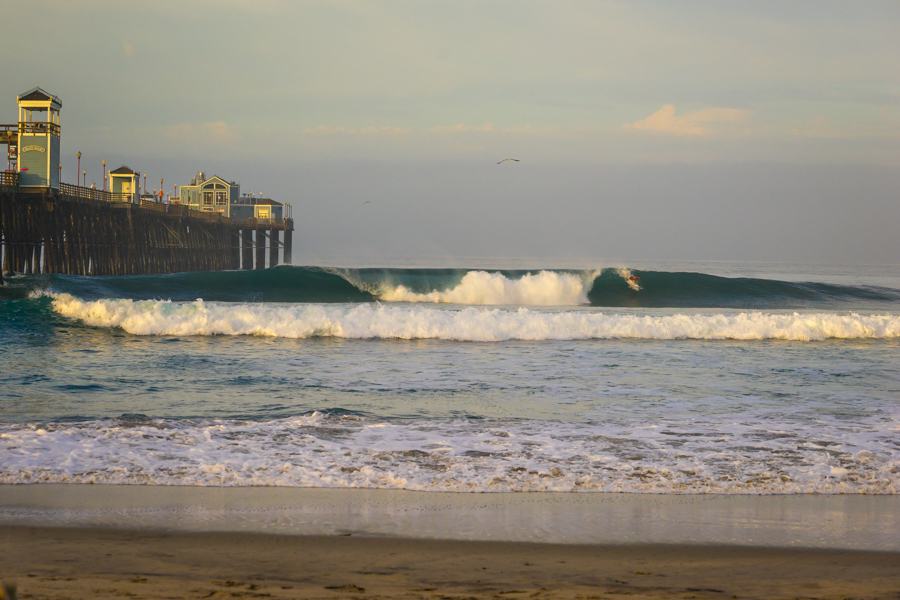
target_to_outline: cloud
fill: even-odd
[[[307,128],[302,130],[301,133],[306,134],[316,134],[320,135],[339,134],[364,134],[369,135],[378,134],[401,135],[407,134],[413,131],[411,128],[405,128],[390,126],[367,126],[360,129],[356,129],[346,128],[342,126],[329,126],[321,125],[314,128]]]
[[[220,144],[233,144],[239,142],[241,137],[237,130],[223,121],[217,121],[200,124],[181,124],[168,127],[164,130],[164,135],[169,138],[189,143]]]
[[[677,136],[706,136],[715,132],[720,124],[727,124],[742,123],[749,119],[751,112],[746,110],[729,108],[708,108],[678,115],[675,114],[675,107],[671,105],[665,105],[660,109],[644,119],[624,124],[625,129],[637,130]]]
[[[431,133],[448,133],[471,132],[492,132],[496,130],[493,123],[488,122],[481,126],[471,126],[463,124],[459,124],[444,126],[440,126],[434,127],[428,130]]]
[[[123,44],[123,52],[127,59],[133,58],[135,54],[135,50],[134,45],[126,41]]]
[[[355,133],[355,130],[349,130],[343,127],[336,127],[321,125],[314,128],[309,128],[303,129],[301,133],[308,134],[332,134],[351,133]]]
[[[499,128],[490,122],[480,125],[457,124],[437,126],[422,130],[409,127],[381,126],[369,126],[357,129],[340,126],[330,126],[322,125],[312,128],[303,129],[301,133],[309,135],[334,135],[349,134],[372,135],[446,134],[467,133],[533,134],[540,135],[555,134],[559,133],[559,129],[553,126],[539,127],[533,127],[531,123],[503,128]]]
[[[410,133],[413,129],[409,128],[404,128],[388,126],[381,126],[379,127],[369,126],[361,129],[359,133],[366,134],[388,134],[401,135]]]
[[[505,133],[522,134],[554,134],[559,133],[559,128],[552,126],[548,126],[541,128],[533,127],[531,123],[527,122],[524,125],[505,128],[501,131]]]

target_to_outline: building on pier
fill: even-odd
[[[240,185],[234,182],[229,182],[222,178],[215,175],[207,179],[202,171],[198,173],[189,185],[181,186],[180,203],[193,209],[205,212],[216,212],[226,217],[231,217],[230,207],[240,196]]]
[[[109,182],[110,192],[116,200],[128,202],[137,202],[138,192],[140,181],[140,173],[132,170],[129,166],[123,166],[109,172]]]
[[[11,153],[9,157],[10,161],[17,155],[18,184],[20,189],[59,189],[60,133],[60,115],[61,103],[60,98],[36,87],[17,97],[18,105],[18,129],[14,145],[11,140],[7,141]]]
[[[258,198],[246,195],[241,197],[230,208],[232,218],[244,219],[253,218],[260,220],[274,220],[279,221],[285,218],[285,208],[283,204],[268,198]]]

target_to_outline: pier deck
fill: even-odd
[[[284,263],[291,264],[293,219],[229,219],[217,213],[196,211],[181,205],[152,202],[132,203],[131,199],[99,190],[60,183],[60,188],[26,192],[18,189],[17,173],[0,172],[0,232],[3,250],[3,272],[24,274],[55,273],[86,275],[132,275],[169,273],[191,271],[265,268],[267,247],[270,267],[278,264],[278,248],[283,248]]]

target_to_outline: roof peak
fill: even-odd
[[[36,86],[31,89],[19,95],[18,100],[21,101],[49,101],[61,106],[61,102],[58,96],[55,96],[47,92],[38,86]]]

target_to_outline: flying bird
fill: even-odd
[[[512,161],[519,162],[519,159],[509,158],[497,162],[499,163],[496,164],[501,164],[504,162]]]
[[[364,204],[371,204],[371,202],[369,201],[365,201]]]

